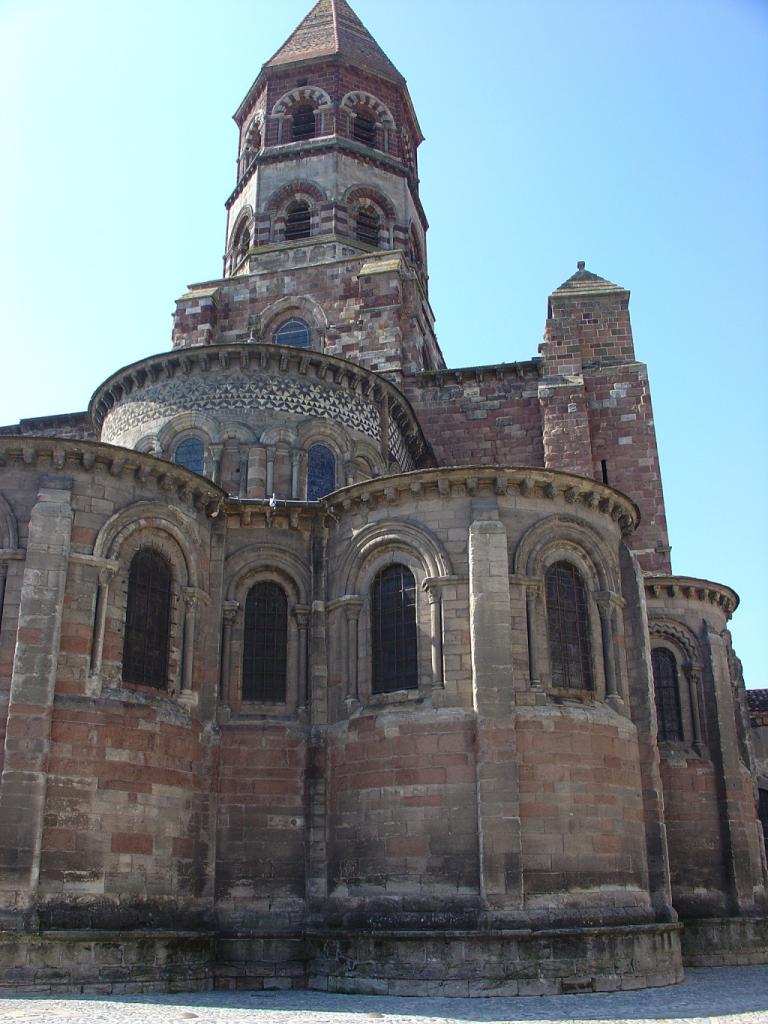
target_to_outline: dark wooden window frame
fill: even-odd
[[[358,210],[356,216],[355,229],[355,233],[357,240],[376,247],[380,246],[380,233],[382,218],[378,211],[373,207],[369,205],[363,205]]]
[[[173,576],[170,564],[165,557],[150,548],[140,548],[133,556],[129,567],[124,636],[122,678],[124,682],[166,690],[168,682]]]
[[[311,237],[311,206],[306,200],[296,200],[287,207],[285,218],[285,230],[284,235],[286,241],[299,240]]]
[[[306,492],[307,500],[318,500],[336,489],[337,459],[333,450],[328,445],[318,441],[310,447],[307,454],[307,488]]]
[[[545,572],[545,588],[547,631],[550,666],[550,685],[556,689],[586,691],[595,691],[595,678],[592,651],[592,629],[587,590],[582,576],[577,567],[570,562],[562,560],[550,565]]]
[[[651,652],[654,692],[657,715],[657,733],[659,741],[684,742],[683,720],[680,693],[680,677],[677,659],[672,651],[665,647],[654,647]]]
[[[372,674],[371,687],[373,695],[391,693],[396,691],[418,689],[419,682],[418,663],[418,633],[416,595],[416,581],[412,571],[401,563],[393,563],[380,570],[374,578],[371,587],[371,640]]]
[[[301,141],[315,137],[316,133],[316,125],[315,108],[308,104],[301,104],[294,108],[292,112],[291,135],[293,141]]]
[[[204,473],[205,461],[205,442],[199,437],[193,435],[182,438],[174,447],[173,462],[201,475]],[[194,446],[194,455],[191,453]]]
[[[353,118],[352,136],[354,140],[359,142],[371,148],[377,148],[377,128],[376,119],[365,113],[361,113]]]
[[[288,598],[285,591],[279,584],[269,580],[262,580],[253,584],[246,595],[243,632],[241,698],[244,703],[285,703],[287,698],[288,666]]]

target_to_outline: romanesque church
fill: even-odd
[[[96,388],[87,413],[40,417],[0,429],[0,683],[3,765],[0,780],[0,987],[39,991],[313,987],[342,992],[479,995],[605,991],[675,983],[688,965],[766,962],[768,957],[768,880],[759,806],[768,820],[768,693],[754,690],[751,710],[727,626],[739,599],[727,585],[672,573],[647,371],[635,355],[627,292],[581,264],[547,299],[543,343],[525,363],[448,368],[435,335],[428,291],[427,219],[419,197],[420,126],[405,80],[344,0],[320,0],[260,72],[237,110],[238,177],[226,202],[227,250],[220,276],[194,284],[177,301],[171,348],[119,370]]]

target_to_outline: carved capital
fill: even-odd
[[[240,606],[240,602],[236,601],[225,601],[223,607],[222,614],[223,620],[226,625],[231,625],[235,622]]]
[[[185,587],[182,591],[183,600],[188,611],[192,611],[200,604],[208,604],[210,599],[206,593],[198,588],[194,587]]]
[[[98,584],[107,587],[115,575],[117,570],[117,566],[103,566],[99,568],[98,575]]]
[[[309,618],[311,610],[310,606],[300,605],[296,605],[294,608],[294,616],[299,630],[306,630],[309,622]]]
[[[626,603],[622,596],[611,591],[596,591],[593,595],[601,614],[604,608],[607,612],[615,608],[622,609],[625,607]]]
[[[356,595],[346,595],[338,599],[338,606],[342,607],[344,611],[348,621],[356,621],[359,617],[360,611],[364,603],[363,597]]]

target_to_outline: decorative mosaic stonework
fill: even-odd
[[[370,437],[378,442],[380,438],[380,417],[375,405],[344,390],[329,388],[316,381],[298,381],[285,376],[263,375],[251,377],[238,371],[176,378],[150,385],[123,397],[120,403],[105,418],[101,439],[111,443],[124,443],[125,436],[144,426],[156,425],[159,420],[167,420],[180,413],[193,411],[240,416],[256,410],[274,410],[341,423]],[[394,457],[409,459],[399,432],[394,430],[392,440]]]

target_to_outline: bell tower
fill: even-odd
[[[267,61],[233,116],[239,131],[235,188],[226,202],[227,224],[222,279],[194,286],[180,299],[174,327],[174,347],[239,341],[289,344],[343,357],[399,381],[402,374],[444,366],[435,338],[427,293],[426,220],[418,192],[417,150],[423,138],[405,81],[345,0],[319,0],[275,55]]]

